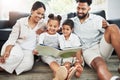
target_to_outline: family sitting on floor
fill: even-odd
[[[62,34],[61,36],[58,32],[60,28],[60,25],[62,17],[59,15],[55,16],[54,14],[49,14],[47,23],[45,23],[44,18],[44,16],[46,9],[45,5],[42,2],[38,1],[35,2],[32,7],[30,16],[19,19],[14,26],[13,25],[12,31],[8,39],[4,45],[3,46],[1,51],[0,64],[0,71],[4,70],[9,73],[13,73],[13,71],[15,71],[17,75],[18,75],[25,71],[31,70],[33,66],[34,62],[34,55],[38,54],[37,50],[34,48],[38,45],[42,44],[56,48],[65,49],[63,48],[72,47],[76,47],[80,46],[82,48],[81,49],[77,51],[74,55],[68,58],[57,57],[49,56],[41,56],[42,61],[48,64],[54,75],[53,80],[71,80],[72,76],[75,74],[76,77],[79,78],[83,71],[84,62],[90,66],[90,67],[96,71],[99,80],[120,80],[119,76],[113,76],[111,72],[109,71],[104,59],[108,59],[111,55],[114,48],[120,60],[120,31],[117,25],[113,24],[108,24],[106,20],[103,18],[99,16],[94,14],[90,14],[89,12],[91,8],[90,7],[92,0],[77,0],[78,5],[77,6],[77,12],[76,10],[77,16],[75,17],[70,19],[66,19],[62,24]],[[118,68],[119,72],[120,70],[120,65]]]

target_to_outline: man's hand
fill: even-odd
[[[107,28],[109,25],[109,23],[105,20],[102,21],[102,26],[103,28]]]

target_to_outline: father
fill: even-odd
[[[108,69],[108,68],[105,62],[105,59],[109,58],[111,56],[113,49],[114,48],[117,53],[117,54],[120,60],[120,32],[118,26],[114,24],[109,24],[101,17],[96,15],[90,14],[89,15],[90,6],[92,2],[92,0],[78,0],[77,12],[77,16],[73,18],[73,20],[75,24],[74,33],[78,35],[81,40],[83,51],[83,56],[85,60],[86,63],[97,72],[97,73],[99,80],[115,80],[120,78],[117,76],[112,76],[112,75]]]

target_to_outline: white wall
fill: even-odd
[[[107,13],[107,19],[116,19],[120,18],[120,0],[107,0],[107,8],[108,6]]]

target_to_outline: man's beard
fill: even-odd
[[[79,13],[77,13],[78,18],[80,19],[84,19],[88,14],[89,13],[83,14],[83,16],[79,16]]]

